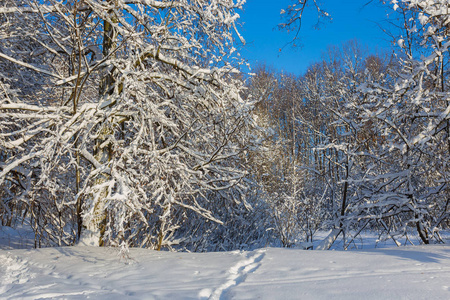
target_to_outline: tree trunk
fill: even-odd
[[[87,220],[83,220],[84,233],[81,236],[80,243],[96,246],[104,246],[104,235],[106,227],[107,218],[106,205],[106,199],[108,195],[108,191],[106,187],[102,187],[102,191],[97,191],[99,194],[97,200],[94,194],[88,201],[94,202],[93,216]],[[106,122],[101,125],[98,136],[95,142],[94,155],[95,159],[102,165],[106,164],[111,160],[112,154],[111,144],[107,143],[108,137],[114,133],[112,128]],[[115,80],[114,71],[107,68],[107,63],[103,70],[99,88],[99,98],[101,102],[106,101],[114,92]],[[117,32],[112,23],[105,19],[104,24],[103,49],[103,57],[105,58],[111,55],[115,49],[117,38]],[[100,185],[108,181],[110,174],[102,173],[94,180],[93,185]],[[118,23],[112,11],[110,9],[108,12],[111,22]]]

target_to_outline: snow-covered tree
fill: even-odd
[[[368,85],[368,89],[363,88],[368,98],[368,106],[363,108],[360,114],[365,122],[376,121],[385,141],[383,147],[377,151],[376,160],[383,166],[369,176],[366,180],[374,185],[372,189],[364,191],[366,201],[364,214],[366,218],[377,216],[389,236],[404,235],[412,228],[416,230],[423,243],[428,243],[432,240],[441,241],[438,228],[445,223],[449,216],[449,177],[448,170],[450,151],[449,119],[450,107],[447,75],[449,38],[447,24],[450,16],[448,12],[449,6],[448,1],[393,1],[394,9],[400,12],[403,19],[404,36],[398,37],[398,45],[402,51],[400,71],[396,74],[397,81],[391,86]]]
[[[315,108],[312,101],[306,101],[302,92],[302,81],[298,76],[276,72],[264,66],[259,66],[251,80],[249,90],[258,101],[255,109],[256,119],[263,135],[263,146],[252,153],[251,158],[252,172],[259,183],[263,192],[262,196],[268,206],[267,217],[271,222],[273,235],[284,247],[290,247],[311,241],[315,232],[320,228],[323,220],[327,219],[324,207],[326,197],[322,197],[321,191],[317,184],[315,173],[311,171],[308,164],[314,161],[313,149],[317,132],[313,128],[313,123],[327,122],[314,114]]]
[[[223,223],[211,213],[219,206],[227,206],[231,215],[250,209],[245,198],[247,184],[243,182],[246,172],[241,166],[244,152],[251,142],[248,137],[251,105],[240,96],[243,86],[238,69],[241,61],[235,53],[236,38],[242,40],[237,30],[238,11],[245,1],[220,0],[202,1],[176,0],[172,1],[134,0],[118,1],[82,0],[10,1],[0,7],[0,17],[9,20],[1,26],[2,42],[0,52],[0,63],[12,66],[16,69],[3,79],[2,86],[14,86],[17,91],[5,89],[0,100],[0,144],[2,156],[0,168],[0,184],[4,188],[17,183],[12,178],[20,171],[21,191],[14,194],[14,201],[26,204],[31,219],[42,236],[59,244],[72,244],[77,234],[84,242],[102,245],[124,245],[160,248],[173,245],[176,230],[189,225],[192,212],[211,222]],[[34,80],[21,80],[21,74],[29,74]],[[29,48],[19,50],[25,43]],[[30,18],[37,21],[25,22]]]
[[[326,129],[328,134],[322,146],[315,148],[325,158],[337,167],[328,169],[325,174],[334,176],[335,180],[328,181],[334,196],[341,199],[338,217],[339,228],[356,230],[356,235],[364,228],[378,229],[384,238],[407,237],[409,232],[415,231],[424,244],[433,240],[440,241],[439,228],[448,226],[449,212],[448,171],[450,148],[448,85],[448,32],[449,6],[448,1],[431,1],[395,0],[390,3],[399,16],[397,26],[401,33],[392,33],[398,46],[395,58],[389,65],[383,63],[375,56],[362,59],[362,55],[347,56],[344,62],[344,69],[334,69],[334,62],[339,62],[339,55],[333,54],[323,70],[309,75],[308,93],[316,94],[305,98],[315,98],[324,104],[322,110],[329,111],[332,118]],[[280,28],[297,31],[294,40],[298,37],[303,14],[308,6],[316,8],[319,19],[329,15],[323,11],[322,4],[316,1],[295,0],[284,12],[285,21]]]

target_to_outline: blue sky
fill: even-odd
[[[332,21],[322,25],[320,30],[316,30],[312,27],[316,24],[316,13],[310,8],[306,13],[307,18],[303,20],[300,36],[302,46],[294,50],[291,46],[284,47],[281,53],[279,49],[292,40],[293,34],[288,34],[275,28],[281,21],[280,11],[291,3],[291,0],[247,0],[244,11],[240,13],[242,26],[240,32],[248,43],[240,53],[253,65],[261,61],[281,71],[282,70],[299,75],[303,73],[310,64],[321,59],[321,53],[326,50],[328,45],[338,45],[344,42],[355,38],[371,49],[389,51],[391,47],[391,39],[376,25],[386,25],[388,6],[382,6],[378,0],[374,0],[365,6],[370,0],[322,0],[323,8],[332,16]]]

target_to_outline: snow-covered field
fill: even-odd
[[[115,249],[76,246],[69,247],[34,249],[0,250],[0,299],[201,299],[450,299],[450,245],[415,246],[349,251],[307,251],[295,249],[267,248],[246,252],[198,253],[183,253],[163,252],[141,249],[130,249],[129,258],[122,258]]]

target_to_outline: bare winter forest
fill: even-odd
[[[327,249],[338,239],[345,250],[365,231],[373,232],[382,240],[389,240],[399,244],[417,239],[422,244],[444,243],[441,233],[450,227],[450,3],[446,0],[420,0],[385,1],[393,16],[391,38],[398,45],[392,53],[373,51],[355,40],[329,48],[322,61],[315,63],[301,76],[291,75],[260,64],[247,73],[248,67],[238,51],[246,44],[240,30],[238,14],[245,5],[245,0],[2,0],[0,4],[0,220],[3,227],[28,227],[34,234],[34,247],[44,247],[82,244],[117,247],[125,250],[131,247],[199,252],[257,248],[265,246],[310,247],[318,232],[330,232],[316,248]],[[297,0],[284,10],[280,29],[298,33],[302,14],[310,12],[327,21],[326,6],[314,0]]]

